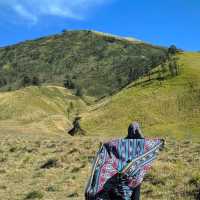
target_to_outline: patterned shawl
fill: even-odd
[[[111,199],[120,200],[129,200],[132,194],[132,190],[136,187],[142,183],[144,176],[149,170],[152,164],[152,161],[156,159],[156,155],[159,150],[163,145],[163,141],[159,139],[120,139],[116,140],[113,140],[103,144],[100,148],[97,154],[93,164],[92,172],[85,190],[85,194],[86,200],[113,200]]]

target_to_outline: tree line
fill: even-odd
[[[176,55],[177,53],[183,51],[179,49],[174,45],[172,45],[168,48],[167,55],[165,56],[156,57],[152,56],[147,65],[143,68],[139,67],[134,68],[130,68],[128,76],[128,84],[136,80],[141,77],[146,76],[148,77],[148,81],[152,80],[151,79],[151,77],[154,73],[151,70],[156,67],[159,66],[160,66],[157,79],[160,80],[164,80],[166,72],[169,72],[170,76],[175,77],[173,76],[177,76],[180,72],[180,66],[178,62],[178,59]]]

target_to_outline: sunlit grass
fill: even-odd
[[[158,135],[169,136],[173,138],[181,138],[190,137],[199,138],[200,126],[199,127],[200,115],[200,99],[199,95],[200,87],[200,62],[200,54],[196,53],[185,53],[179,55],[179,63],[181,64],[179,76],[172,78],[167,76],[166,80],[159,82],[161,81],[156,80],[156,75],[152,76],[153,81],[146,81],[148,77],[142,79],[130,85],[114,96],[107,98],[107,103],[98,109],[90,112],[83,120],[83,125],[91,134],[102,135],[120,135],[126,132],[126,128],[131,121],[135,120],[140,122],[147,136],[154,136]],[[190,65],[190,60],[192,61]]]

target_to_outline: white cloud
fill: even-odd
[[[16,12],[17,14],[24,18],[33,22],[34,23],[36,23],[38,19],[37,20],[37,16],[28,11],[28,10],[21,5],[17,4],[18,5],[14,5],[13,8]]]
[[[79,20],[84,18],[90,10],[91,9],[97,6],[105,3],[112,0],[0,0],[0,14],[5,9],[10,12],[13,12],[8,14],[14,14],[24,19],[25,20],[33,22],[31,23],[36,23],[42,15],[43,16],[56,16],[68,18],[77,19]]]

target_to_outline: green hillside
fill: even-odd
[[[100,97],[107,95],[118,90],[128,84],[129,82],[147,72],[161,62],[166,59],[166,49],[161,47],[150,45],[137,40],[124,38],[101,33],[93,31],[63,31],[63,33],[30,41],[27,41],[16,45],[0,48],[0,91],[13,90],[29,85],[33,84],[33,80],[36,76],[40,83],[44,83],[63,86],[63,82],[67,83],[67,86],[75,90],[79,87],[85,95]]]
[[[104,135],[121,135],[126,134],[125,132],[129,123],[133,120],[139,121],[142,125],[147,135],[157,135],[170,136],[176,138],[184,138],[199,137],[200,127],[199,123],[200,119],[200,61],[200,53],[184,53],[178,55],[181,67],[180,70],[180,75],[173,77],[169,76],[167,72],[165,75],[166,79],[162,81],[157,80],[158,72],[158,68],[154,70],[154,74],[151,81],[148,81],[148,77],[145,77],[129,85],[117,94],[104,100],[105,102],[99,108],[82,115],[85,116],[83,122],[84,126],[91,134]]]
[[[16,130],[23,132],[59,132],[63,133],[70,126],[74,116],[78,113],[82,116],[81,124],[89,135],[104,135],[117,136],[125,134],[126,129],[131,120],[135,120],[140,122],[148,135],[161,135],[182,138],[199,137],[200,103],[199,99],[200,83],[200,66],[199,68],[200,57],[200,53],[184,53],[178,55],[180,66],[180,75],[172,78],[167,71],[165,74],[165,80],[157,80],[159,67],[155,68],[152,72],[151,80],[147,77],[142,78],[130,84],[125,88],[113,96],[107,97],[90,106],[86,105],[85,101],[90,101],[90,98],[85,96],[82,99],[72,94],[70,90],[56,86],[42,86],[38,87],[34,86],[27,87],[19,90],[8,92],[0,92],[0,123],[1,131]],[[68,110],[71,105],[69,116],[68,120]]]
[[[184,53],[178,55],[181,67],[179,76],[171,77],[167,71],[165,74],[165,80],[161,81],[157,79],[160,67],[153,69],[150,82],[148,77],[141,78],[137,81],[133,82],[116,94],[105,98],[90,106],[86,105],[85,101],[90,101],[90,98],[85,96],[81,99],[71,93],[71,91],[62,87],[54,86],[42,86],[38,87],[34,86],[27,87],[19,90],[8,92],[0,92],[0,124],[1,130],[16,130],[24,132],[66,132],[66,128],[69,128],[76,113],[81,114],[82,118],[81,123],[89,135],[113,135],[118,136],[124,134],[129,123],[133,120],[139,121],[148,135],[161,135],[182,138],[199,137],[200,103],[199,95],[200,87],[200,66],[199,68],[200,57],[200,53]],[[71,105],[70,115],[68,120],[68,109]]]

